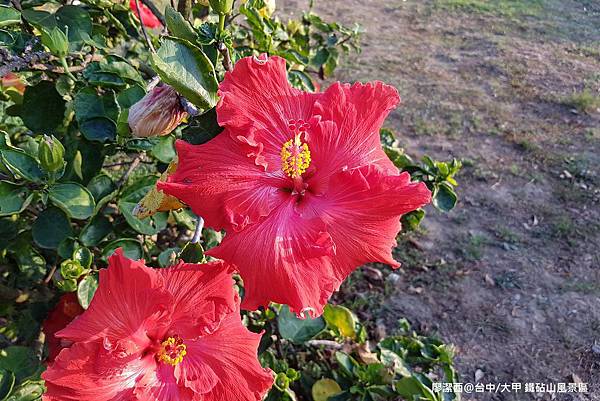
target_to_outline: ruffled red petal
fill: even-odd
[[[233,71],[226,73],[223,81],[219,87],[220,100],[217,106],[218,123],[222,126],[235,130],[236,134],[246,135],[255,130],[263,130],[272,136],[272,142],[282,144],[288,140],[289,120],[308,120],[312,115],[312,109],[315,101],[321,94],[308,93],[292,88],[287,79],[286,59],[276,56],[268,57],[264,54],[259,57],[248,57],[240,59],[235,65]]]
[[[189,264],[183,263],[175,267],[164,269],[158,269],[157,272],[164,278],[165,288],[173,297],[173,311],[170,317],[171,324],[169,330],[173,333],[165,333],[160,337],[165,337],[172,334],[176,334],[182,337],[187,337],[187,333],[204,334],[212,332],[220,323],[224,316],[236,310],[235,293],[232,276],[232,269],[221,261],[205,264]]]
[[[148,358],[143,359],[140,354],[126,354],[116,353],[105,349],[100,342],[86,342],[75,344],[63,350],[55,360],[41,376],[46,382],[47,391],[42,399],[46,401],[54,400],[71,401],[105,401],[128,400],[133,399],[133,391],[136,383],[144,372],[153,367],[153,360]]]
[[[226,130],[217,137],[203,145],[191,145],[181,141],[177,142],[179,162],[176,172],[169,176],[167,182],[158,182],[158,188],[168,194],[176,197],[190,206],[196,214],[203,216],[208,226],[218,229],[227,229],[240,230],[268,215],[275,206],[280,203],[279,188],[284,177],[282,172],[272,174],[266,173],[260,158],[261,147],[244,137],[232,138]]]
[[[260,401],[273,383],[273,375],[269,369],[262,368],[257,358],[257,350],[261,335],[250,332],[242,325],[238,311],[228,315],[215,332],[188,343],[188,352],[180,367],[179,374],[186,384],[202,395],[198,400],[207,401],[222,401],[226,400],[247,401]]]
[[[430,202],[432,195],[424,183],[410,183],[410,176],[407,172],[397,175],[386,175],[378,166],[372,165],[352,170],[342,171],[332,177],[327,188],[321,195],[312,197],[305,202],[307,215],[313,214],[322,218],[327,225],[327,229],[336,245],[336,255],[334,263],[339,284],[357,267],[368,262],[382,262],[397,268],[400,264],[392,258],[392,251],[396,244],[396,236],[400,229],[400,216],[421,207]]]
[[[143,261],[132,261],[124,256],[122,250],[118,249],[109,261],[109,267],[100,271],[99,286],[88,310],[74,320],[64,329],[57,333],[58,337],[74,342],[91,341],[100,339],[105,342],[107,347],[119,347],[129,349],[141,348],[147,346],[149,342],[148,334],[170,323],[169,317],[172,306],[172,297],[163,289],[164,285],[163,278],[155,270],[145,267]]]
[[[268,305],[270,301],[289,305],[292,310],[300,313],[305,309],[310,308],[319,315],[327,299],[333,290],[334,276],[329,257],[337,252],[323,222],[319,217],[306,218],[296,211],[296,204],[292,197],[288,201],[275,210],[268,218],[259,224],[254,225],[239,233],[229,231],[220,246],[208,250],[207,254],[225,260],[235,265],[243,278],[245,291],[242,307],[251,310]]]

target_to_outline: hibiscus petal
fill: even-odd
[[[153,369],[153,359],[148,358],[142,359],[140,354],[123,355],[107,350],[98,342],[77,343],[68,348],[62,350],[56,359],[41,376],[46,382],[47,390],[43,400],[102,401],[127,401],[132,399],[133,391],[136,382],[146,370]]]
[[[142,348],[150,342],[146,332],[167,324],[172,301],[170,295],[162,289],[163,285],[163,278],[153,269],[147,268],[142,261],[132,261],[124,256],[122,250],[118,249],[109,261],[109,268],[100,270],[99,286],[88,310],[76,318],[64,329],[58,332],[56,336],[73,342],[103,339],[107,346],[125,348],[130,352],[130,348]]]
[[[411,183],[409,174],[405,172],[398,175],[388,175],[377,166],[371,165],[357,169],[342,171],[332,177],[327,188],[321,195],[312,197],[305,202],[305,214],[310,215],[309,210],[327,223],[328,230],[336,246],[336,258],[335,265],[339,282],[343,281],[356,267],[368,262],[379,262],[389,264],[397,268],[399,264],[392,258],[391,251],[396,245],[396,236],[400,229],[400,219],[401,215],[419,208],[430,202],[432,195],[424,183]]]
[[[243,279],[245,291],[242,307],[251,310],[268,305],[270,301],[289,305],[293,311],[300,313],[307,309],[313,309],[320,315],[323,306],[333,290],[333,271],[328,256],[335,254],[335,246],[327,232],[325,224],[318,217],[306,218],[297,213],[294,198],[289,197],[286,203],[275,209],[267,219],[240,232],[229,232],[220,245],[207,251],[208,255],[225,260],[235,265]]]
[[[322,128],[312,135],[309,142],[314,165],[319,169],[331,172],[336,170],[345,165],[349,167],[356,167],[368,164],[377,164],[389,171],[393,171],[394,167],[381,148],[379,130],[390,111],[396,107],[400,100],[397,90],[393,87],[377,81],[372,83],[342,84],[338,82],[331,85],[323,94],[315,104],[314,113],[320,115],[323,121],[330,121],[334,123],[336,128],[328,127]]]
[[[222,262],[215,262],[201,265],[184,263],[172,268],[156,270],[164,277],[165,288],[173,296],[173,313],[170,318],[173,333],[185,338],[188,332],[210,333],[218,326],[225,315],[230,313],[236,309],[235,294],[231,272],[232,268]]]
[[[218,122],[222,126],[235,129],[236,133],[245,135],[257,129],[264,130],[272,135],[275,143],[282,144],[288,140],[289,120],[307,120],[311,117],[313,104],[320,94],[308,93],[292,88],[287,79],[286,59],[275,56],[269,57],[264,54],[259,57],[248,57],[240,59],[235,65],[233,71],[226,73],[224,79],[219,88],[220,101],[217,107]]]
[[[174,373],[174,367],[169,365],[159,363],[155,369],[149,370],[146,373],[137,384],[134,392],[136,401],[190,401],[195,400],[193,391],[177,383]]]
[[[262,368],[257,358],[257,350],[261,335],[250,332],[242,325],[238,309],[227,316],[216,331],[191,342],[187,342],[187,353],[183,362],[176,368],[176,373],[185,384],[204,397],[198,398],[204,401],[220,401],[225,400],[248,401],[259,401],[273,384],[273,377],[270,370]]]
[[[268,174],[258,158],[260,154],[259,145],[250,141],[244,137],[240,140],[234,138],[226,131],[204,145],[191,145],[183,141],[177,141],[179,163],[176,172],[170,175],[166,183],[162,182],[157,183],[157,188],[178,198],[190,206],[196,214],[203,216],[207,225],[216,229],[229,228],[239,230],[269,214],[272,209],[280,202],[279,189],[281,181],[285,179],[282,173]]]

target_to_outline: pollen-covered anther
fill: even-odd
[[[158,361],[174,366],[182,362],[184,357],[187,353],[186,346],[181,338],[177,336],[172,337],[168,337],[165,341],[162,342],[159,350],[157,356]]]
[[[311,162],[311,154],[308,145],[300,140],[300,133],[297,133],[294,138],[289,140],[283,144],[280,154],[282,162],[282,169],[286,175],[292,178],[300,177],[308,168]]]

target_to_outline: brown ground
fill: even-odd
[[[336,1],[322,0],[316,5],[319,14],[348,23],[359,22],[365,29],[362,54],[350,58],[335,77],[343,81],[380,79],[399,88],[404,105],[392,114],[387,124],[398,131],[403,146],[415,157],[426,153],[439,159],[461,158],[465,166],[458,178],[460,204],[446,216],[430,208],[421,233],[412,236],[414,242],[403,241],[395,256],[405,264],[396,291],[354,293],[348,290],[365,272],[360,272],[347,282],[341,292],[365,320],[385,322],[390,332],[398,318],[405,317],[421,330],[436,334],[457,347],[457,365],[463,382],[483,382],[573,382],[574,375],[591,386],[588,396],[567,396],[559,399],[600,400],[600,146],[600,3],[594,0],[524,0]],[[466,399],[499,400],[551,399],[548,394],[536,398],[522,393],[518,396],[496,395],[462,396]],[[305,8],[305,1],[288,0],[279,5],[285,13]]]

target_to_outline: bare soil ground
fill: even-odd
[[[506,382],[587,382],[590,388],[588,395],[566,395],[561,400],[600,400],[600,106],[600,2],[591,0],[426,0],[389,1],[321,0],[315,7],[321,15],[348,23],[359,22],[365,29],[362,54],[350,58],[334,78],[344,81],[380,79],[399,88],[404,104],[387,119],[409,154],[419,157],[426,153],[439,159],[461,158],[465,165],[458,179],[460,204],[446,216],[430,208],[420,233],[402,238],[395,257],[404,264],[397,285],[371,283],[365,290],[358,283],[369,274],[362,268],[345,284],[336,300],[351,304],[363,318],[392,332],[398,319],[404,317],[423,332],[434,333],[457,347],[456,362],[463,382],[501,383]],[[464,400],[507,400],[551,399],[550,394],[486,394],[463,396]],[[286,14],[305,8],[305,1],[288,0],[279,5]]]

